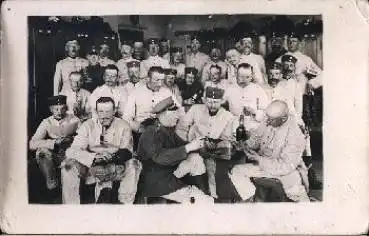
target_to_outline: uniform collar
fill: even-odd
[[[67,60],[71,61],[75,61],[80,58],[78,56],[74,58],[67,56],[69,57],[66,57]]]

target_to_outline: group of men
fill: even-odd
[[[121,45],[122,58],[117,63],[109,58],[109,46],[104,43],[99,48],[93,47],[87,54],[86,59],[79,57],[79,45],[77,40],[67,42],[65,48],[68,56],[57,63],[54,79],[54,96],[48,100],[52,115],[42,121],[29,143],[30,149],[36,150],[36,158],[49,190],[53,193],[61,185],[63,203],[81,203],[80,185],[96,183],[95,202],[111,202],[112,182],[121,182],[118,191],[118,202],[131,205],[138,196],[149,197],[159,197],[177,202],[213,202],[223,197],[218,188],[219,182],[217,175],[219,161],[230,163],[224,178],[229,178],[230,187],[235,189],[240,201],[254,201],[255,187],[252,178],[267,178],[279,180],[288,199],[295,201],[309,201],[308,192],[307,168],[302,159],[302,155],[309,155],[309,141],[302,116],[303,94],[322,86],[321,70],[310,58],[299,51],[300,37],[292,32],[288,37],[288,50],[283,49],[283,35],[275,35],[271,38],[273,51],[267,58],[267,66],[262,56],[253,53],[253,37],[248,32],[239,37],[238,47],[226,51],[224,62],[219,45],[211,44],[209,56],[200,52],[201,42],[195,35],[191,41],[191,51],[185,55],[181,47],[170,47],[167,40],[148,39],[147,44],[148,58],[142,58],[142,44]],[[236,140],[236,130],[242,121],[248,134],[246,140]],[[232,162],[235,152],[243,155],[244,161]],[[61,168],[61,179],[57,174],[57,168]]]

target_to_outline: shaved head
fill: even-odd
[[[288,118],[289,111],[288,106],[284,101],[278,100],[274,100],[266,109],[267,123],[272,126],[277,127],[283,124]]]

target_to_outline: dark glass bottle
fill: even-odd
[[[244,125],[244,116],[245,115],[241,114],[239,120],[239,125],[236,130],[236,140],[239,141],[245,141],[247,139],[245,126]]]

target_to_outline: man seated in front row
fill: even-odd
[[[221,146],[225,149],[230,147],[230,142],[232,139],[232,133],[234,122],[234,116],[228,111],[221,107],[223,101],[224,90],[216,87],[207,87],[205,90],[204,104],[196,104],[192,106],[178,123],[176,129],[177,134],[183,139],[186,140],[191,141],[200,137],[206,137],[208,141],[206,143],[206,149],[199,154],[205,158],[205,162],[207,169],[209,188],[210,193],[214,198],[218,197],[216,189],[215,176],[215,162],[213,153],[216,152],[216,148]],[[218,158],[229,160],[232,156],[229,154],[228,156],[224,155],[219,155]],[[185,168],[181,168],[179,172],[183,177],[186,173]]]
[[[60,95],[49,98],[49,104],[52,115],[41,122],[36,132],[30,140],[29,145],[31,150],[36,150],[36,159],[42,173],[46,180],[46,186],[51,194],[58,192],[56,190],[59,184],[57,177],[56,169],[65,157],[65,149],[70,146],[73,140],[73,137],[77,129],[80,124],[80,120],[72,114],[67,114],[67,107],[66,103],[67,97],[63,95]]]
[[[96,181],[95,198],[100,202],[110,202],[111,191],[112,187],[112,181],[119,181],[120,185],[118,192],[118,199],[120,203],[129,204],[133,203],[137,189],[137,185],[141,169],[141,163],[137,160],[132,158],[132,135],[130,126],[127,122],[114,116],[115,112],[115,104],[113,99],[109,97],[101,97],[96,102],[97,118],[92,118],[83,123],[76,133],[78,133],[71,146],[66,152],[66,159],[62,164],[62,189],[63,203],[70,204],[80,204],[80,197],[79,190],[81,179],[86,180],[86,184],[90,184]],[[100,191],[102,196],[99,196]]]
[[[255,187],[250,180],[251,177],[279,179],[287,196],[290,200],[298,202],[310,200],[307,194],[308,189],[307,170],[302,158],[302,154],[305,146],[305,139],[298,125],[294,116],[289,115],[288,107],[286,103],[280,100],[275,100],[266,108],[266,118],[265,122],[261,124],[259,128],[251,133],[251,137],[241,146],[247,157],[255,163],[242,164],[237,165],[231,170],[230,177],[238,192],[242,199],[245,200],[252,198],[255,193]]]
[[[138,148],[138,155],[143,164],[143,182],[142,195],[148,197],[160,197],[182,203],[188,203],[192,200],[196,202],[207,202],[212,203],[213,199],[205,194],[203,174],[205,173],[205,166],[202,158],[194,153],[204,147],[204,140],[200,138],[187,142],[178,136],[175,132],[175,127],[180,115],[180,113],[171,96],[159,102],[154,108],[152,112],[156,114],[156,118],[155,123],[147,128],[140,138]],[[179,173],[178,167],[187,162],[190,178],[194,185],[188,185]]]

